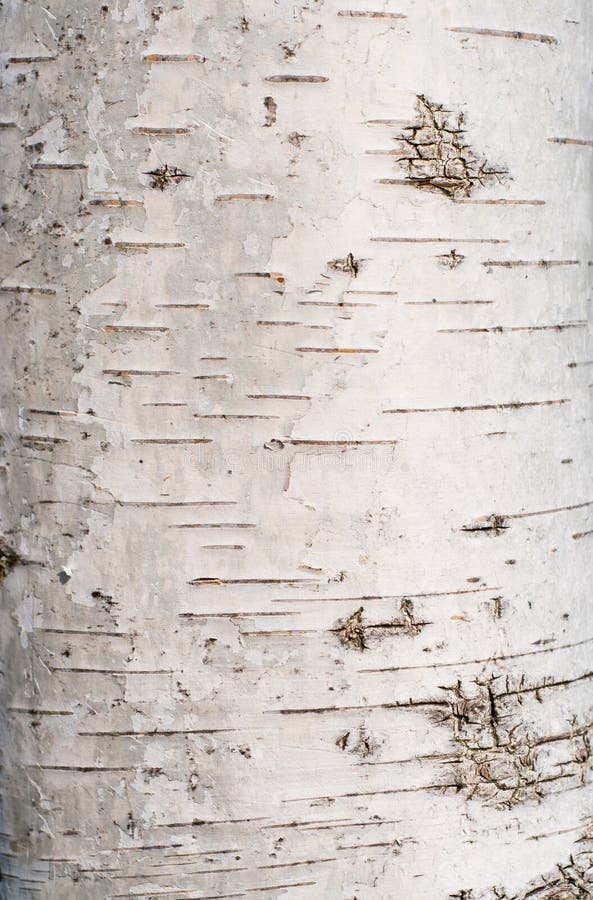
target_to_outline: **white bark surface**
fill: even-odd
[[[483,900],[593,897],[591,793],[593,513],[590,301],[593,11],[583,0],[410,0],[349,4],[332,0],[195,0],[8,3],[4,7],[2,108],[3,262],[0,290],[3,342],[1,621],[3,710],[2,897],[49,899],[283,897],[293,900]]]

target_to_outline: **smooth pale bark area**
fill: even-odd
[[[186,0],[35,3],[10,0],[4,4],[2,125],[2,504],[0,556],[3,713],[2,897],[54,899],[284,897],[294,900],[587,899],[593,895],[591,792],[593,501],[590,328],[593,9],[583,0],[412,0],[346,3],[336,0]]]

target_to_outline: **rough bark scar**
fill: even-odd
[[[408,635],[414,637],[420,633],[423,627],[431,623],[416,619],[414,615],[414,604],[409,598],[403,598],[400,604],[400,617],[389,621],[370,624],[363,621],[364,606],[354,612],[338,630],[343,645],[361,652],[368,648],[371,637],[380,638],[392,633]]]
[[[453,121],[449,118],[452,114],[441,105],[431,102],[423,95],[418,95],[417,102],[418,118],[415,123],[404,128],[398,140],[402,150],[397,162],[406,172],[407,180],[418,188],[441,193],[453,200],[471,195],[475,188],[501,182],[508,173],[505,169],[490,166],[488,162],[480,158],[465,141],[464,114],[459,112]]]
[[[183,172],[178,168],[174,166],[171,167],[165,164],[154,170],[144,173],[150,176],[151,180],[151,188],[163,191],[169,186],[173,185],[177,185],[185,178],[190,178],[191,176]]]
[[[365,628],[362,619],[364,608],[360,606],[346,621],[341,631],[341,641],[346,646],[361,652],[366,649],[365,632]]]
[[[492,534],[497,536],[510,527],[505,516],[498,514],[494,514],[478,519],[472,523],[464,526],[460,529],[465,532],[478,533],[483,533]]]
[[[352,275],[353,277],[357,277],[361,267],[361,261],[355,259],[352,253],[350,251],[344,259],[335,259],[328,262],[328,268],[338,272],[340,272]]]
[[[450,269],[454,269],[460,266],[464,261],[466,257],[462,254],[458,253],[454,247],[448,254],[440,254],[437,258],[442,266]]]
[[[451,723],[459,753],[453,760],[455,771],[454,777],[457,788],[464,791],[469,799],[477,798],[501,808],[511,808],[518,804],[541,799],[557,782],[582,784],[591,764],[591,733],[593,726],[589,723],[581,724],[574,718],[565,732],[544,736],[535,735],[521,711],[524,696],[532,694],[540,703],[544,703],[544,691],[566,687],[571,682],[544,680],[541,684],[529,685],[523,675],[516,685],[512,685],[508,676],[491,675],[483,680],[476,679],[470,689],[458,681],[454,686],[442,688],[448,693],[448,709],[439,721]],[[544,751],[550,742],[567,746],[566,761],[559,765],[551,764]]]

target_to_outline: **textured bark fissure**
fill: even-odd
[[[452,199],[469,196],[476,187],[489,185],[502,179],[508,174],[506,170],[493,168],[479,158],[465,141],[464,115],[460,112],[452,122],[449,111],[429,100],[424,95],[418,95],[418,118],[415,124],[406,127],[399,139],[402,148],[397,157],[400,165],[405,171],[407,180],[418,188],[440,192]],[[462,257],[454,257],[459,261]]]

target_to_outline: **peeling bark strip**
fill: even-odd
[[[555,37],[548,35],[529,32],[501,30],[486,28],[456,27],[450,27],[446,30],[456,33],[500,37],[537,42],[551,45],[555,45],[559,42]]]
[[[588,146],[593,147],[593,140],[582,139],[572,138],[548,138],[548,141],[552,143],[567,145]]]
[[[170,136],[177,135],[187,135],[191,134],[193,129],[189,127],[181,126],[137,126],[132,129],[132,133],[138,135]]]
[[[144,204],[140,201],[115,198],[95,198],[90,201],[91,206],[102,206],[110,208],[123,208],[128,207],[143,208]]]
[[[324,76],[316,75],[297,75],[289,74],[281,75],[267,76],[264,81],[274,83],[308,83],[319,84],[328,82],[329,78]]]
[[[142,251],[154,249],[184,249],[186,244],[178,242],[169,242],[147,241],[143,242],[137,241],[116,241],[113,246],[117,249],[124,251]]]
[[[24,64],[57,61],[57,56],[47,55],[36,55],[24,56],[9,56],[8,61],[9,64],[19,65]]]
[[[354,10],[339,10],[337,16],[353,18],[388,19],[395,20],[404,19],[408,17],[402,13],[397,13],[378,11]]]
[[[562,405],[571,401],[567,398],[553,400],[539,401],[511,402],[495,404],[485,404],[462,406],[436,407],[428,408],[410,408],[392,409],[384,410],[384,414],[406,414],[417,413],[450,412],[485,411],[494,410],[516,409],[537,407],[555,405]]]
[[[259,201],[257,200],[269,201],[275,199],[272,194],[244,193],[220,195],[216,198],[216,202],[225,202],[237,200],[252,200]]]
[[[556,266],[567,266],[580,265],[580,260],[550,260],[543,259],[539,260],[486,260],[482,262],[482,266],[493,267],[513,268],[518,267],[529,267],[548,268]]]
[[[489,327],[478,327],[454,329],[439,329],[438,332],[443,334],[464,333],[489,333],[500,334],[516,332],[529,332],[552,331],[562,332],[567,330],[587,328],[589,324],[585,321],[580,322],[574,322],[558,323],[542,325],[531,325],[509,326],[496,325]]]
[[[402,243],[406,244],[411,243],[464,243],[487,244],[506,244],[511,242],[505,239],[489,238],[461,238],[455,239],[440,237],[372,237],[371,241],[386,243]]]
[[[592,900],[593,634],[590,589],[593,577],[590,277],[593,265],[590,180],[593,6],[586,2],[493,3],[165,0],[10,2],[3,6],[0,331],[0,695],[2,900],[216,900],[247,897],[337,900]]]
[[[464,204],[492,205],[527,206],[545,206],[547,201],[541,200],[530,200],[508,199],[461,199],[456,201],[457,203]]]
[[[169,54],[154,53],[144,54],[144,60],[151,62],[196,62],[203,63],[207,60],[204,56],[193,54],[177,54],[173,53]]]
[[[34,163],[31,169],[38,170],[86,170],[87,166],[83,163],[43,163]]]
[[[20,294],[36,294],[50,296],[54,296],[58,293],[54,288],[38,286],[37,287],[22,285],[14,285],[0,284],[0,292]]]

